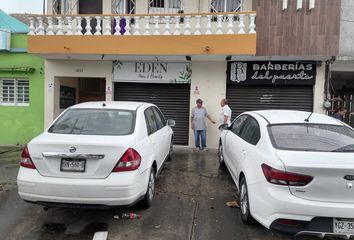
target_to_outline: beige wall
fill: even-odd
[[[68,77],[74,80],[79,77],[98,78],[106,78],[106,88],[109,87],[112,89],[112,61],[82,61],[60,60],[46,60],[45,63],[45,127],[48,127],[49,125],[58,114],[59,113],[58,98],[58,93],[60,85],[60,82],[63,77]],[[106,95],[106,100],[112,100],[113,93],[109,92]],[[73,85],[76,83],[72,83]]]
[[[324,89],[325,81],[325,63],[323,62],[321,66],[322,67],[317,67],[316,82],[315,86],[314,87],[314,104],[313,109],[314,107],[314,112],[321,113],[323,113],[323,115],[326,111],[323,106],[324,101],[325,97],[325,87]]]
[[[192,77],[191,88],[190,111],[196,104],[196,99],[200,98],[204,101],[203,104],[206,109],[213,120],[217,121],[217,123],[213,124],[208,120],[206,120],[207,124],[207,148],[217,148],[218,144],[219,134],[218,125],[219,127],[219,116],[221,108],[220,104],[220,100],[225,97],[226,93],[226,69],[227,67],[226,62],[192,62]],[[194,148],[194,136],[193,131],[190,131],[189,138],[189,146]],[[194,95],[195,86],[198,86],[200,93],[199,95]]]

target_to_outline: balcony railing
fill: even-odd
[[[241,34],[255,34],[255,22],[256,12],[232,12],[228,13],[187,14],[151,15],[46,15],[42,16],[36,15],[29,16],[30,24],[30,30],[29,35],[115,35],[119,36],[136,35],[196,35]]]

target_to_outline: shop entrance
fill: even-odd
[[[91,101],[105,101],[105,86],[106,82],[104,78],[79,78],[79,100],[78,98],[79,103]]]

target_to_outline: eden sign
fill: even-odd
[[[242,62],[228,62],[228,69],[227,74],[229,84],[248,85],[314,85],[316,76],[316,62],[308,62],[294,61],[288,62],[283,61],[281,62],[262,61],[252,62]]]
[[[190,83],[191,79],[191,70],[190,63],[188,62],[170,63],[172,62],[119,62],[117,61],[113,63],[113,81],[118,82],[135,82],[158,83]]]

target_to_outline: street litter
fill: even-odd
[[[140,214],[130,213],[123,213],[116,215],[112,218],[117,219],[141,219],[141,215]]]
[[[235,201],[229,201],[227,203],[226,201],[226,205],[229,207],[234,208],[239,208],[240,207],[238,203]]]

